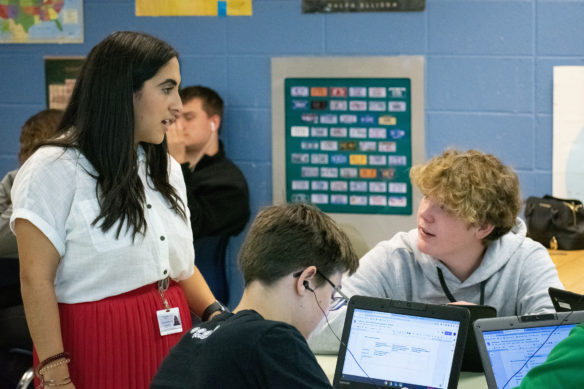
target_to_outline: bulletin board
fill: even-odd
[[[46,100],[47,108],[65,110],[67,106],[76,82],[85,61],[85,57],[45,57],[45,78]]]
[[[395,233],[417,227],[415,212],[422,194],[409,182],[409,167],[425,162],[424,83],[424,58],[420,56],[398,56],[394,57],[299,57],[271,58],[272,84],[272,145],[273,203],[302,201],[313,203],[342,225],[353,241],[361,240],[359,256],[380,241],[391,238]]]
[[[411,143],[410,78],[287,78],[285,82],[286,150],[286,193],[288,202],[311,202],[326,212],[377,214],[412,214],[411,184],[409,178],[409,170],[411,166]]]

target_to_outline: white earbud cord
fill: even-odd
[[[354,355],[348,347],[348,345],[343,342],[342,341],[337,335],[332,328],[325,312],[321,306],[315,293],[314,290],[310,290],[313,292],[317,305],[323,314],[326,321],[328,327],[335,337],[340,343],[340,344],[344,346],[360,369],[362,371],[375,387],[381,389],[367,373],[364,369],[359,363]],[[387,386],[386,386],[385,388],[392,388]]]

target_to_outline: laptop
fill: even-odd
[[[584,311],[574,311],[557,313],[523,316],[515,316],[481,319],[477,320],[474,325],[474,330],[479,350],[485,371],[485,376],[489,388],[513,388],[520,385],[522,379],[530,369],[543,363],[554,346],[566,337],[575,326],[584,321]]]
[[[548,292],[555,308],[556,312],[563,312],[577,310],[584,310],[584,295],[552,287],[548,287]]]
[[[467,334],[464,351],[461,370],[471,372],[482,372],[484,371],[479,351],[478,350],[477,343],[473,331],[469,330]],[[479,319],[495,317],[497,316],[497,312],[494,307],[483,305],[467,305],[456,305],[468,309],[470,313],[470,329],[475,321]]]
[[[382,387],[387,388],[457,388],[465,341],[469,325],[470,312],[462,307],[426,304],[362,296],[354,296],[349,300],[333,383],[333,388],[360,388],[365,389]]]

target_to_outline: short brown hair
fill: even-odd
[[[446,151],[441,155],[433,158],[427,164],[414,166],[410,171],[411,182],[419,187],[423,195],[443,206],[452,214],[473,226],[478,226],[486,223],[494,225],[494,230],[485,238],[485,242],[495,240],[507,233],[515,225],[517,216],[521,208],[521,202],[518,177],[512,169],[506,166],[495,156],[475,150],[469,150],[463,153],[452,149]]]
[[[338,271],[343,272],[348,270],[351,274],[357,269],[359,261],[347,236],[328,215],[311,205],[300,203],[269,206],[260,211],[253,223],[240,251],[239,261],[246,285],[253,281],[257,280],[269,285],[285,276],[313,265],[327,277]],[[321,284],[323,280],[318,279],[316,284]]]
[[[222,119],[224,108],[224,104],[223,100],[216,91],[204,86],[191,86],[181,89],[179,92],[183,105],[195,98],[200,98],[202,102],[202,108],[209,117],[217,115]]]
[[[20,142],[21,145],[19,155],[19,161],[22,164],[29,158],[36,149],[39,142],[44,141],[54,136],[57,132],[63,116],[63,111],[55,109],[46,109],[30,117],[24,124],[21,129]]]

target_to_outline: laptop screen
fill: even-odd
[[[497,388],[512,388],[520,385],[522,379],[530,369],[543,363],[553,347],[567,336],[577,324],[567,324],[558,326],[549,326],[526,328],[517,328],[513,329],[483,332],[484,343],[488,353],[496,383]]]
[[[356,308],[353,314],[341,376],[342,381],[360,382],[382,386],[407,387],[411,389],[422,388],[447,388],[461,322],[434,318],[360,309]]]

